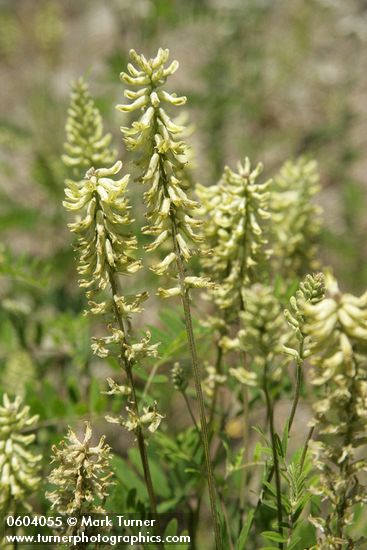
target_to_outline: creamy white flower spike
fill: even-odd
[[[316,304],[306,301],[300,305],[300,311],[305,321],[303,330],[310,340],[309,351],[309,359],[312,366],[311,381],[315,386],[322,386],[323,392],[313,403],[314,415],[313,424],[316,428],[317,440],[310,443],[315,465],[320,472],[312,491],[321,496],[327,511],[323,518],[313,517],[311,522],[319,529],[321,545],[316,548],[338,547],[341,540],[352,544],[348,528],[352,522],[355,505],[367,502],[365,487],[361,473],[367,471],[367,462],[361,453],[361,445],[365,446],[367,422],[367,292],[358,297],[340,291],[335,280],[329,274],[326,278],[326,297]]]
[[[274,252],[273,259],[274,269],[287,280],[302,276],[307,272],[318,267],[316,259],[317,247],[317,241],[321,228],[321,208],[312,201],[320,190],[318,169],[316,161],[301,157],[295,161],[287,161],[280,170],[279,174],[275,176],[272,188],[272,198],[271,202],[272,214],[272,245]]]
[[[72,82],[72,88],[70,106],[68,112],[68,118],[66,124],[66,136],[67,140],[64,145],[66,153],[61,157],[66,166],[73,168],[73,173],[79,177],[82,177],[83,173],[92,166],[97,168],[112,164],[116,158],[116,152],[110,149],[110,146],[112,137],[110,133],[104,134],[102,118],[99,111],[96,107],[90,94],[88,86],[82,77]]]
[[[0,514],[31,510],[31,506],[26,501],[27,496],[38,489],[41,480],[39,475],[41,456],[32,453],[28,448],[35,440],[35,434],[24,435],[23,431],[32,427],[38,420],[38,416],[29,417],[29,406],[22,406],[22,397],[16,397],[12,402],[5,393],[0,408]]]
[[[269,209],[269,190],[270,181],[259,183],[258,178],[262,171],[262,165],[258,164],[255,169],[251,169],[250,160],[246,158],[244,164],[238,163],[237,172],[232,171],[229,167],[225,168],[224,173],[218,184],[208,187],[198,185],[196,190],[202,205],[201,212],[204,222],[205,243],[209,253],[203,257],[202,264],[204,269],[219,286],[213,293],[215,301],[220,308],[237,318],[239,310],[243,309],[241,291],[252,283],[260,280],[264,271],[264,265],[271,252],[268,247],[267,227],[270,216]]]
[[[133,258],[132,253],[137,247],[136,238],[122,229],[126,226],[130,225],[132,221],[129,214],[130,207],[125,196],[129,175],[124,176],[117,180],[111,179],[121,170],[122,164],[119,160],[109,169],[89,169],[82,181],[78,183],[68,180],[65,192],[66,198],[63,204],[67,210],[75,212],[78,221],[69,224],[69,229],[78,236],[76,249],[79,253],[79,263],[78,272],[81,277],[80,286],[88,290],[88,296],[92,297],[97,292],[106,288],[110,284],[111,271],[125,275],[135,273],[141,266],[141,262]]]
[[[182,106],[186,101],[186,97],[179,97],[174,93],[169,93],[162,89],[167,79],[178,69],[178,62],[174,61],[165,68],[169,55],[168,49],[159,49],[155,58],[148,59],[131,49],[130,56],[133,63],[128,65],[128,73],[121,73],[121,78],[128,86],[133,86],[137,90],[125,90],[124,95],[132,102],[128,104],[117,105],[117,109],[124,113],[137,112],[137,118],[129,127],[121,127],[127,149],[134,150],[138,153],[137,163],[140,181],[150,187],[143,195],[147,209],[146,217],[149,223],[143,229],[143,233],[154,235],[154,241],[145,247],[149,253],[158,249],[164,251],[165,257],[161,262],[151,267],[154,272],[160,275],[176,270],[177,255],[186,263],[195,252],[193,245],[202,242],[202,238],[194,231],[201,223],[192,216],[191,211],[197,208],[197,203],[188,197],[188,183],[185,174],[185,167],[188,161],[188,147],[184,140],[186,128],[172,120],[166,111],[166,107]],[[159,296],[166,297],[179,295],[181,291],[177,285],[177,291],[160,291]],[[210,283],[204,277],[199,284],[203,287]]]
[[[130,295],[122,295],[119,290],[117,276],[128,276],[141,268],[141,262],[133,257],[137,247],[137,240],[127,229],[133,221],[130,217],[130,207],[126,198],[126,189],[129,179],[129,174],[115,180],[114,177],[121,171],[122,163],[118,160],[111,168],[90,168],[83,179],[78,183],[68,180],[65,192],[66,198],[63,203],[66,209],[74,213],[76,221],[69,224],[70,230],[77,235],[76,249],[79,255],[79,264],[77,269],[80,276],[79,285],[85,289],[89,302],[89,313],[107,316],[114,322],[108,324],[109,335],[92,338],[92,352],[103,359],[115,355],[123,364],[125,369],[131,369],[133,365],[141,361],[146,357],[156,357],[159,344],[151,344],[149,331],[138,341],[131,342],[127,332],[128,323],[132,314],[143,311],[142,304],[148,297],[148,292],[143,292]],[[110,293],[109,299],[107,293],[108,289]]]

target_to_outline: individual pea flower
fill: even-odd
[[[123,345],[125,338],[123,331],[110,325],[108,325],[109,330],[111,331],[111,335],[97,338],[95,337],[92,338],[92,343],[91,348],[93,353],[98,356],[102,358],[108,357],[111,353],[110,346],[118,344]]]
[[[157,357],[159,344],[160,343],[150,344],[151,337],[151,333],[147,330],[144,337],[142,337],[140,341],[132,344],[128,346],[125,353],[128,361],[133,362],[137,362],[141,360],[146,357]]]
[[[141,182],[150,186],[144,194],[144,199],[147,209],[146,217],[149,224],[142,229],[143,233],[155,236],[155,240],[145,248],[150,252],[158,249],[165,250],[165,258],[158,264],[153,265],[151,269],[160,276],[168,272],[178,263],[187,262],[193,255],[192,244],[201,243],[203,238],[196,233],[196,228],[200,227],[200,222],[194,218],[191,212],[197,208],[197,203],[187,196],[187,182],[184,172],[187,161],[187,146],[183,139],[186,129],[172,120],[165,110],[165,106],[180,106],[186,102],[186,98],[166,92],[163,87],[168,77],[178,69],[178,61],[173,61],[167,68],[165,65],[169,56],[169,49],[159,49],[155,58],[147,59],[133,50],[129,51],[132,62],[128,66],[128,73],[121,73],[121,79],[135,90],[125,90],[125,96],[132,101],[126,105],[118,105],[117,109],[125,113],[138,112],[139,116],[130,127],[121,127],[126,147],[141,154],[137,162]],[[159,289],[159,294],[165,298],[182,294],[182,288],[177,286],[167,291]],[[209,283],[206,278],[194,284],[204,286]],[[181,281],[185,288],[194,283]]]
[[[61,157],[66,166],[71,167],[78,180],[82,177],[86,170],[92,167],[99,168],[113,164],[116,158],[116,152],[110,149],[110,145],[112,137],[111,134],[104,134],[102,117],[99,111],[96,107],[90,94],[88,86],[84,79],[80,77],[72,83],[71,99],[66,126],[66,134],[67,140],[64,146],[66,153]]]
[[[208,253],[202,257],[202,265],[204,269],[218,285],[212,293],[218,306],[236,318],[243,307],[241,291],[254,282],[262,280],[266,270],[266,262],[272,252],[268,247],[268,224],[270,216],[269,205],[269,190],[270,181],[259,182],[258,178],[263,168],[260,163],[252,170],[250,161],[247,157],[244,163],[238,163],[236,173],[227,166],[219,183],[210,187],[198,185],[196,190],[202,205],[201,214],[204,220],[205,241]]]
[[[78,236],[76,249],[79,254],[79,261],[78,272],[81,277],[80,286],[88,290],[88,297],[92,298],[97,291],[103,290],[111,283],[111,272],[128,275],[137,271],[141,266],[140,262],[133,258],[132,253],[137,247],[136,238],[129,233],[123,232],[124,227],[132,223],[129,214],[129,206],[125,196],[126,187],[130,176],[126,175],[117,181],[111,178],[121,170],[122,164],[119,160],[110,168],[90,169],[83,180],[78,184],[69,180],[65,192],[66,198],[63,204],[65,208],[77,215],[77,221],[69,224],[69,229]],[[133,298],[134,307],[147,298],[145,293]]]
[[[132,391],[131,388],[125,385],[118,385],[112,378],[108,377],[106,380],[110,388],[110,390],[106,392],[103,392],[104,394],[109,395],[118,395],[127,396],[131,395]]]
[[[112,482],[110,447],[105,442],[105,436],[102,436],[97,445],[91,445],[92,433],[90,424],[86,422],[83,440],[79,440],[75,433],[69,428],[67,435],[61,442],[59,446],[54,445],[52,449],[53,454],[51,462],[54,466],[48,478],[49,483],[57,487],[45,495],[52,504],[52,508],[63,514],[105,514],[104,503]]]
[[[29,406],[22,406],[22,399],[18,395],[12,402],[5,393],[3,394],[3,403],[0,407],[0,514],[19,512],[23,510],[32,510],[26,500],[27,496],[37,490],[41,481],[38,475],[40,467],[41,455],[34,454],[28,448],[35,440],[35,434],[25,434],[23,430],[28,430],[38,421],[38,416],[29,416]]]
[[[150,406],[144,406],[143,409],[142,414],[138,415],[135,409],[126,408],[127,413],[127,419],[121,416],[117,417],[105,416],[107,422],[120,425],[129,431],[137,432],[141,429],[146,427],[149,432],[153,433],[157,430],[164,416],[159,413],[157,409],[157,402],[155,402]]]
[[[365,444],[367,422],[367,291],[360,298],[340,291],[336,281],[330,274],[325,278],[326,296],[322,301],[313,304],[305,300],[300,308],[305,321],[303,330],[310,338],[309,359],[312,366],[311,384],[324,387],[324,394],[313,402],[314,418],[312,425],[316,428],[317,440],[310,443],[314,464],[319,472],[319,477],[312,489],[315,494],[320,495],[328,512],[323,519],[310,518],[321,534],[318,548],[335,547],[346,544],[355,544],[347,528],[353,523],[354,508],[358,503],[367,504],[365,488],[360,475],[367,470],[367,461],[363,458],[355,460],[361,446]]]
[[[321,228],[321,208],[312,201],[320,191],[319,178],[316,161],[301,157],[295,161],[287,161],[280,170],[279,174],[275,176],[272,191],[272,231],[273,263],[275,271],[287,280],[302,276],[306,271],[317,268],[318,264],[315,258],[317,251],[317,241]]]

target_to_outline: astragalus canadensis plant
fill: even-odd
[[[68,227],[74,235],[79,287],[84,290],[93,330],[91,348],[96,368],[89,372],[91,387],[96,373],[103,405],[99,410],[98,431],[105,426],[106,435],[92,446],[92,414],[80,440],[80,424],[73,427],[59,445],[53,445],[49,483],[53,486],[46,495],[52,509],[62,513],[183,513],[191,542],[179,546],[186,549],[251,550],[362,549],[367,541],[354,525],[366,518],[365,484],[367,325],[367,298],[343,294],[326,268],[321,270],[317,253],[321,227],[321,209],[317,203],[320,186],[316,161],[303,157],[286,162],[272,178],[262,176],[263,166],[244,156],[235,169],[226,166],[218,183],[191,185],[189,131],[177,111],[186,104],[186,98],[165,88],[178,68],[178,61],[169,61],[169,50],[160,48],[153,59],[130,50],[130,62],[121,77],[127,102],[117,105],[116,124],[121,124],[124,146],[124,166],[117,156],[85,80],[74,81],[67,120],[64,162],[70,176],[65,182],[64,207],[72,217]],[[35,437],[21,432],[35,422],[19,409],[21,401],[6,401],[0,411],[0,438],[1,506],[9,507],[38,487],[37,456],[24,449]],[[168,298],[168,308],[148,293],[152,290],[160,298]],[[143,304],[148,327],[141,332]],[[165,523],[158,520],[158,531],[164,533]],[[169,524],[168,531],[178,533],[176,524]],[[141,205],[145,205],[145,222],[141,221]],[[16,459],[9,462],[10,446]]]
[[[357,505],[365,505],[367,501],[365,474],[367,467],[365,453],[367,418],[367,292],[360,297],[341,293],[335,280],[329,276],[326,281],[326,297],[316,304],[305,302],[301,306],[305,321],[304,329],[309,338],[312,369],[310,378],[313,385],[323,388],[323,392],[313,406],[314,412],[313,424],[317,434],[310,447],[319,476],[312,489],[315,494],[320,496],[324,515],[310,518],[318,530],[319,537],[316,549],[363,548],[366,544],[366,539],[351,536],[348,528],[353,525],[354,512]]]

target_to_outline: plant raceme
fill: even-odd
[[[286,162],[272,179],[262,176],[263,166],[246,158],[234,168],[226,167],[218,183],[192,186],[188,127],[174,113],[186,104],[186,98],[165,88],[178,68],[178,61],[169,61],[169,50],[160,48],[153,59],[131,50],[127,70],[121,74],[126,102],[117,106],[126,151],[124,157],[133,174],[127,174],[111,146],[111,134],[104,132],[102,118],[83,78],[74,81],[67,121],[64,160],[70,176],[65,182],[64,206],[71,216],[69,228],[75,237],[79,286],[86,294],[87,314],[98,321],[91,344],[94,360],[107,378],[106,419],[110,430],[123,428],[135,438],[128,452],[131,470],[124,463],[123,475],[139,477],[128,497],[120,476],[111,477],[122,450],[108,447],[103,436],[92,444],[91,418],[81,436],[79,427],[70,428],[62,443],[53,446],[47,498],[56,511],[77,514],[104,512],[119,492],[120,502],[147,512],[189,511],[192,548],[251,550],[280,548],[286,550],[363,548],[367,540],[352,526],[366,505],[364,476],[366,433],[367,297],[342,293],[329,271],[312,273],[321,266],[316,252],[322,224],[320,207],[314,202],[320,188],[316,161],[304,157]],[[0,504],[2,512],[31,506],[26,499],[40,488],[39,456],[29,450],[36,438],[38,417],[29,417],[29,408],[5,396],[0,412]],[[149,300],[148,285],[139,290],[144,272],[158,297],[171,299],[164,330],[155,327],[156,298],[149,319],[150,329],[139,335],[139,317]],[[312,400],[312,418],[296,449],[293,434],[295,423],[306,424],[303,408]],[[146,222],[140,227],[140,207],[133,216],[128,193],[140,193],[135,181],[141,185]],[[188,424],[170,423],[170,399],[180,412],[186,406]],[[171,384],[164,378],[157,369],[171,370]],[[211,516],[209,534],[201,535],[209,524],[207,506]],[[242,447],[235,444],[235,438],[242,438]]]

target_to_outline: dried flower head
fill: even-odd
[[[111,134],[104,134],[102,117],[99,111],[96,107],[90,94],[88,86],[82,77],[72,83],[71,99],[66,126],[66,134],[67,140],[64,146],[66,153],[61,157],[66,165],[73,168],[76,175],[80,178],[86,170],[93,166],[97,168],[110,165],[116,160],[116,152],[110,149],[111,138]]]
[[[35,440],[35,434],[24,435],[23,430],[31,427],[37,422],[38,416],[29,417],[29,406],[22,407],[22,399],[18,396],[12,402],[5,393],[3,397],[3,404],[0,408],[0,514],[18,511],[30,508],[25,499],[31,493],[39,488],[40,480],[38,474],[42,455],[34,455],[28,448]]]
[[[56,486],[54,490],[45,494],[52,504],[52,506],[58,513],[83,515],[81,514],[104,513],[104,501],[108,494],[108,490],[112,483],[111,478],[112,474],[110,464],[110,448],[105,442],[104,435],[96,446],[91,446],[92,432],[90,424],[86,423],[85,432],[83,440],[79,440],[74,432],[69,428],[66,438],[62,440],[59,446],[53,446],[53,452],[52,463],[54,467],[50,474],[48,479],[50,483]]]

